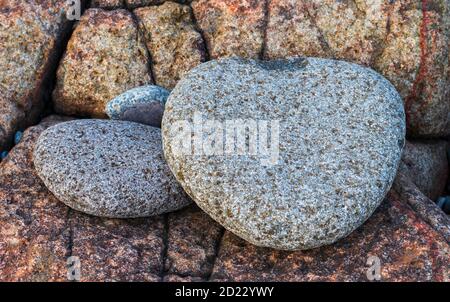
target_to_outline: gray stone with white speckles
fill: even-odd
[[[177,210],[189,204],[189,200],[171,173],[163,157],[160,129],[131,122],[92,120],[78,120],[59,124],[48,129],[40,136],[34,151],[34,162],[36,171],[47,187],[56,197],[67,205],[76,210],[97,216],[115,218],[130,218],[151,216]]]
[[[110,118],[116,120],[123,120],[136,122],[156,127],[160,127],[166,101],[169,95],[169,91],[161,87],[154,85],[147,85],[145,86],[139,87],[129,90],[110,101],[106,106],[105,111]]]
[[[201,64],[182,79],[171,93],[167,102],[162,127],[164,152],[170,168],[185,190],[201,208],[230,231],[256,245],[286,250],[308,249],[330,244],[346,236],[368,219],[381,202],[392,184],[400,159],[405,139],[405,117],[402,100],[392,85],[373,70],[342,61],[311,58],[264,62],[233,58]],[[271,165],[263,162],[260,151],[255,155],[218,153],[209,156],[196,152],[193,157],[177,147],[180,143],[177,120],[192,121],[196,111],[204,120],[229,121],[244,120],[243,125],[250,125],[249,120],[273,122],[279,120],[278,162]],[[219,127],[212,127],[202,137],[214,141]],[[275,130],[270,136],[277,138]],[[225,135],[225,147],[229,136]],[[194,147],[200,145],[194,140]]]

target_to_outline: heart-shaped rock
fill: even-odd
[[[177,210],[189,204],[189,200],[171,173],[163,157],[160,129],[131,122],[100,120],[77,120],[56,125],[47,129],[39,138],[34,151],[34,163],[37,173],[51,192],[60,200],[72,208],[96,216],[115,218],[133,218],[157,215]]]
[[[199,66],[182,79],[169,96],[162,124],[164,153],[172,171],[185,190],[203,210],[229,230],[256,245],[288,250],[307,249],[330,244],[352,232],[368,218],[382,201],[394,179],[404,144],[405,130],[405,118],[402,100],[392,85],[373,70],[342,61],[311,58],[301,58],[266,62],[231,58],[206,63]]]

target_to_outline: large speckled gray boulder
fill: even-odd
[[[330,244],[347,235],[368,219],[384,198],[394,179],[405,140],[405,116],[401,98],[389,82],[371,69],[340,61],[311,58],[264,62],[234,58],[204,63],[191,71],[174,89],[168,99],[162,125],[164,154],[172,171],[185,190],[202,209],[229,230],[256,245],[288,250],[307,249]]]
[[[50,191],[60,200],[72,208],[92,215],[113,218],[130,218],[150,216],[177,210],[189,204],[189,200],[171,173],[163,157],[160,129],[131,122],[91,120],[78,120],[59,124],[48,129],[40,136],[34,151],[34,164],[38,174]]]

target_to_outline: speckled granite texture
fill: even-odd
[[[79,211],[97,216],[116,218],[131,218],[157,215],[179,209],[190,203],[181,188],[175,180],[163,158],[161,142],[161,134],[159,129],[135,123],[119,121],[81,120],[57,125],[46,130],[40,137],[35,149],[34,158],[34,163],[38,173],[52,193],[69,206]]]
[[[64,56],[58,68],[56,85],[53,95],[54,106],[56,111],[67,115],[76,115],[96,117],[106,117],[104,110],[107,102],[124,92],[135,87],[152,83],[149,67],[149,60],[144,42],[131,13],[125,10],[106,11],[101,9],[89,9],[84,13],[75,30],[68,45]]]
[[[265,62],[233,58],[208,62],[196,68],[179,83],[169,96],[162,125],[165,156],[172,171],[185,190],[199,206],[227,229],[256,245],[291,250],[312,248],[332,243],[348,234],[364,222],[382,201],[395,176],[404,144],[405,119],[401,98],[389,82],[372,70],[341,61],[309,58]],[[180,133],[176,121],[193,121],[197,112],[203,120],[225,122],[241,120],[247,126],[252,121],[279,121],[279,159],[275,165],[265,165],[262,161],[263,154],[237,153],[187,154],[178,147]],[[214,128],[211,132],[203,131],[203,141],[193,140],[194,149],[217,137],[220,128]],[[225,133],[225,140],[234,139]],[[185,139],[191,139],[190,132]]]

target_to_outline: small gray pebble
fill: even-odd
[[[124,120],[136,122],[156,127],[160,127],[165,104],[170,92],[161,87],[153,85],[145,85],[147,86],[138,87],[125,92],[114,99],[107,104],[105,110],[107,114],[111,119],[118,120]]]
[[[155,103],[143,104],[138,104],[130,108],[125,110],[120,116],[120,120],[127,121],[131,121],[155,127],[160,128],[164,111],[164,107],[159,103]]]

